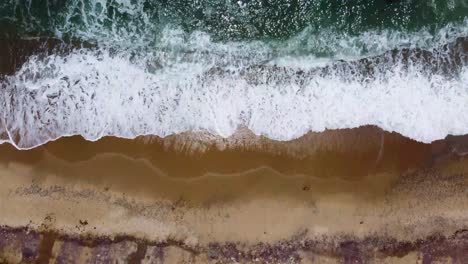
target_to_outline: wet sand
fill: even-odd
[[[9,145],[0,145],[0,212],[0,225],[12,228],[27,228],[40,232],[51,232],[72,237],[87,235],[102,237],[126,236],[152,242],[176,241],[178,245],[194,249],[207,247],[213,243],[233,243],[247,250],[259,244],[274,245],[283,241],[330,241],[360,240],[375,236],[391,240],[415,242],[435,235],[450,236],[466,227],[468,198],[465,191],[468,186],[468,160],[463,156],[468,148],[468,137],[452,137],[430,144],[422,144],[393,133],[384,132],[374,126],[355,129],[310,133],[301,138],[288,142],[277,142],[255,136],[244,130],[226,140],[201,133],[178,135],[165,138],[143,137],[132,140],[107,137],[95,142],[88,142],[79,137],[63,138],[32,150],[20,151]]]
[[[355,192],[356,185],[362,185],[359,193],[375,194],[383,191],[391,181],[404,172],[430,166],[438,156],[438,144],[426,145],[371,127],[365,127],[359,129],[311,133],[299,139],[287,142],[276,142],[252,135],[245,131],[241,132],[229,139],[213,138],[202,135],[179,135],[163,139],[157,138],[140,138],[132,140],[107,137],[95,142],[89,142],[79,137],[64,138],[29,151],[20,151],[9,145],[1,146],[2,156],[0,160],[3,164],[16,164],[30,168],[37,181],[47,181],[49,175],[55,175],[65,182],[81,183],[85,182],[99,187],[132,194],[174,200],[183,195],[190,202],[205,202],[212,200],[210,196],[222,196],[226,199],[242,199],[250,195],[268,197],[282,195],[303,200],[310,196],[301,190],[309,190],[313,193]]]

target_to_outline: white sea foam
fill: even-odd
[[[9,142],[22,149],[34,147],[63,136],[81,135],[92,141],[107,135],[130,138],[147,134],[163,136],[188,131],[206,131],[226,137],[232,134],[240,127],[247,127],[255,133],[279,140],[289,140],[300,136],[309,131],[355,127],[371,124],[425,142],[442,138],[449,134],[464,134],[468,131],[468,77],[466,65],[457,76],[443,76],[420,69],[417,62],[407,67],[398,63],[376,69],[372,76],[357,76],[350,71],[331,70],[325,74],[314,73],[298,75],[295,70],[305,71],[329,65],[338,59],[351,60],[380,54],[393,49],[420,47],[429,50],[454,41],[457,37],[468,36],[468,19],[440,27],[401,32],[394,29],[362,31],[352,34],[325,27],[306,27],[301,33],[287,40],[275,41],[213,42],[209,34],[198,31],[189,34],[178,28],[166,26],[146,11],[144,1],[120,0],[113,1],[99,0],[76,1],[66,4],[64,13],[50,18],[47,30],[54,32],[56,37],[66,36],[95,44],[99,48],[77,50],[65,55],[33,56],[12,76],[7,77],[0,92],[0,143]],[[258,65],[285,67],[273,73],[248,71]],[[28,31],[37,32],[37,24],[30,22]],[[236,23],[225,24],[235,30]],[[31,21],[36,20],[28,8]]]
[[[46,57],[34,56],[14,75],[7,78],[4,89],[0,90],[0,101],[4,126],[0,126],[1,140],[7,140],[20,149],[31,148],[62,136],[81,135],[89,140],[96,140],[107,135],[129,138],[149,134],[162,136],[189,131],[205,131],[225,137],[234,133],[239,127],[244,126],[259,134],[278,140],[289,140],[300,136],[309,131],[357,127],[363,125],[376,125],[388,131],[395,131],[424,143],[443,138],[449,134],[468,134],[468,90],[468,68],[464,68],[459,76],[454,78],[419,71],[417,65],[406,69],[397,63],[387,71],[376,73],[371,79],[353,78],[344,78],[346,73],[332,71],[325,75],[309,74],[294,76],[287,72],[271,78],[261,73],[253,80],[241,71],[268,58],[268,50],[263,51],[254,42],[249,46],[233,43],[215,44],[202,33],[187,37],[168,36],[167,41],[174,41],[165,49],[136,55],[127,51],[115,52],[103,48],[95,50],[77,50],[65,56],[53,55]]]

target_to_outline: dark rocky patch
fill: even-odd
[[[418,253],[424,263],[432,263],[442,258],[448,258],[457,263],[468,263],[468,235],[466,230],[460,230],[448,237],[437,235],[430,236],[422,240],[410,241],[400,241],[390,238],[376,236],[363,239],[348,237],[323,238],[322,240],[305,240],[298,237],[273,244],[260,243],[250,247],[235,242],[223,243],[211,243],[206,248],[200,247],[192,248],[179,241],[168,241],[164,243],[156,243],[123,236],[112,239],[105,237],[73,237],[51,232],[40,232],[23,228],[10,228],[5,226],[0,228],[0,260],[11,247],[5,245],[14,245],[21,248],[23,263],[43,263],[51,257],[51,250],[54,243],[62,243],[59,251],[55,258],[56,263],[71,263],[79,257],[84,246],[91,249],[92,255],[88,257],[97,263],[106,263],[116,258],[123,259],[128,263],[140,263],[145,260],[164,264],[164,249],[174,246],[194,256],[205,255],[213,261],[223,263],[256,261],[274,263],[281,263],[288,262],[299,263],[303,257],[299,252],[306,252],[313,260],[314,256],[328,256],[346,263],[363,263],[382,260],[387,257],[403,257],[412,252]]]

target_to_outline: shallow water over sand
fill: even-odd
[[[179,135],[163,139],[157,138],[140,138],[133,140],[106,137],[96,142],[89,142],[79,137],[64,138],[32,150],[19,151],[8,145],[1,146],[3,164],[18,163],[31,167],[39,181],[47,181],[48,175],[58,175],[63,182],[78,183],[85,182],[102,188],[140,195],[176,200],[182,197],[190,201],[216,202],[218,200],[246,198],[252,195],[270,197],[282,196],[302,199],[324,192],[356,192],[368,194],[375,194],[384,191],[400,174],[431,166],[443,150],[444,143],[424,144],[413,141],[396,134],[387,133],[373,127],[364,127],[359,129],[311,133],[296,140],[285,142],[273,141],[251,135],[238,139],[207,139],[200,134],[195,140],[193,135]]]

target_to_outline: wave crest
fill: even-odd
[[[375,125],[389,131],[395,131],[419,141],[428,142],[443,138],[449,134],[468,134],[468,116],[461,114],[468,111],[468,70],[460,59],[466,53],[454,55],[442,49],[438,52],[439,56],[446,54],[447,64],[459,64],[458,74],[449,76],[437,71],[426,71],[420,57],[402,54],[396,55],[399,60],[392,59],[380,62],[374,69],[371,77],[355,72],[356,67],[329,67],[309,70],[299,70],[288,67],[275,67],[256,72],[251,62],[238,58],[225,67],[217,68],[205,57],[192,60],[181,60],[169,67],[153,67],[159,53],[143,53],[138,57],[125,51],[118,52],[104,48],[75,50],[66,55],[33,56],[15,75],[7,77],[0,95],[3,117],[4,131],[0,131],[3,140],[8,140],[19,148],[30,148],[62,136],[80,135],[92,141],[108,135],[127,138],[150,134],[163,137],[187,131],[205,131],[225,137],[232,135],[239,127],[247,127],[256,134],[279,140],[288,140],[299,137],[309,131],[358,127],[362,125]],[[416,63],[408,63],[412,58],[416,59]],[[462,40],[461,45],[466,46],[466,41]]]

